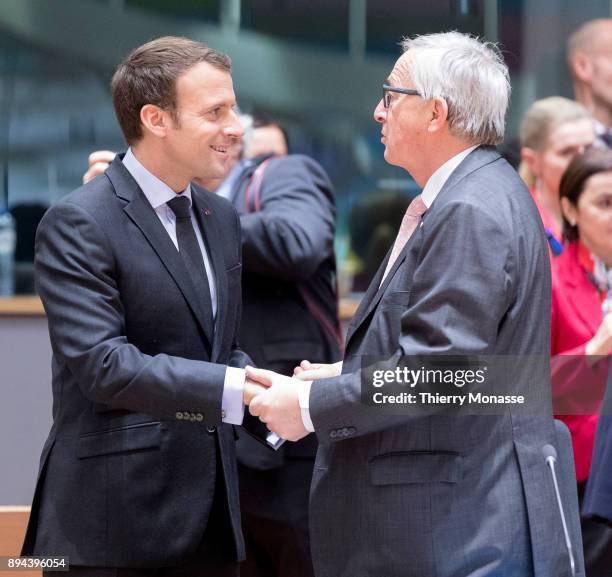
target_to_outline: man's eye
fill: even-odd
[[[208,114],[210,117],[215,119],[219,117],[221,110],[221,108],[220,107],[216,107],[218,108],[213,109],[208,112]]]

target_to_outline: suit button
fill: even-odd
[[[183,412],[183,419],[188,420],[190,419],[190,413],[188,412]]]
[[[181,412],[176,412],[175,417],[177,418],[175,419],[182,420],[183,418],[183,413]]]
[[[195,422],[196,420],[196,415],[195,413],[191,413],[190,416],[189,420],[192,422]]]
[[[216,432],[216,427],[214,426],[209,426],[211,427],[207,427],[206,430],[208,433],[212,434]]]
[[[336,438],[338,435],[338,431],[336,430],[332,430],[330,433],[330,437],[332,438]]]
[[[355,434],[356,432],[356,428],[354,427],[349,427],[348,429],[349,435]]]
[[[349,434],[349,429],[345,427],[342,430],[342,436],[348,436]]]
[[[197,413],[196,415],[196,419],[198,422],[202,422],[203,418],[203,415],[201,413]]]

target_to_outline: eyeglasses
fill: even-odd
[[[399,87],[394,87],[383,83],[383,97],[382,99],[385,110],[389,108],[391,100],[390,92],[394,92],[409,95],[413,95],[420,96],[420,94],[417,90]]]

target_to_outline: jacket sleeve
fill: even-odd
[[[333,253],[335,210],[331,184],[323,168],[312,159],[301,155],[293,155],[273,159],[265,170],[260,191],[261,211],[242,215],[241,220],[243,240],[243,261],[245,270],[297,283],[311,277],[323,261]]]
[[[125,316],[118,284],[113,251],[103,230],[85,209],[75,203],[63,202],[48,210],[37,231],[35,264],[37,287],[46,311],[54,357],[73,374],[84,396],[93,402],[102,403],[112,408],[143,412],[160,417],[173,417],[177,411],[194,411],[202,413],[206,423],[221,423],[221,403],[226,366],[160,354],[153,356],[144,354],[126,339]]]

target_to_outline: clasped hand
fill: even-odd
[[[295,368],[293,378],[268,370],[246,366],[245,402],[249,407],[249,412],[266,424],[269,429],[284,439],[292,441],[297,441],[309,433],[304,424],[299,403],[299,386],[305,382],[337,375],[340,371],[341,365],[313,364],[303,360],[299,367]]]
[[[248,404],[250,413],[260,419],[272,431],[285,440],[296,441],[307,435],[309,431],[305,427],[302,420],[298,397],[298,386],[302,381],[276,373],[277,372],[246,366],[247,379],[245,385],[245,404]]]

